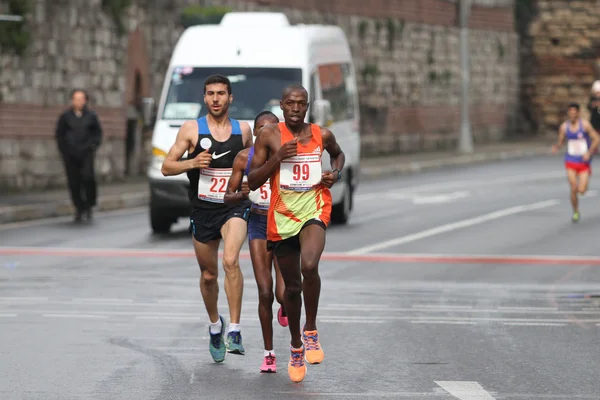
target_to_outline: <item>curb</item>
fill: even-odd
[[[369,179],[411,174],[426,171],[441,169],[448,167],[457,166],[471,165],[493,161],[500,161],[539,156],[551,154],[547,146],[539,147],[534,148],[510,150],[464,155],[459,155],[432,160],[423,161],[398,163],[391,165],[369,166],[361,167],[361,179]]]
[[[74,210],[69,200],[63,200],[61,201],[44,204],[33,204],[29,205],[0,207],[0,225],[2,224],[66,216],[74,216]],[[99,197],[96,211],[109,211],[144,206],[149,204],[149,193],[126,193]]]

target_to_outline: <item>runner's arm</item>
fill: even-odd
[[[245,148],[249,148],[252,147],[253,143],[252,135],[252,130],[249,124],[245,122],[240,123],[240,124],[244,146]]]
[[[197,126],[195,121],[186,121],[179,130],[177,134],[175,143],[170,149],[166,156],[162,166],[161,171],[164,176],[172,176],[181,174],[197,167],[195,165],[195,159],[179,161],[186,151],[188,151],[191,145],[191,137],[196,136]]]
[[[553,148],[555,151],[562,147],[562,145],[563,145],[566,133],[566,123],[562,123],[559,129],[558,137],[558,141],[553,147]]]
[[[598,133],[588,121],[584,121],[584,127],[590,136],[592,140],[590,147],[588,152],[589,156],[593,155],[600,144],[600,136]]]
[[[322,136],[324,148],[330,155],[330,163],[333,170],[341,171],[345,164],[345,155],[341,148],[337,142],[335,135],[329,130],[322,127]]]
[[[247,195],[238,190],[242,184],[244,171],[247,162],[248,152],[247,150],[243,150],[235,156],[233,164],[232,171],[224,197],[224,203],[229,206],[237,205],[243,200],[247,199]]]
[[[256,190],[262,186],[269,178],[273,173],[275,169],[280,163],[276,152],[273,157],[268,157],[270,151],[273,152],[271,146],[273,139],[278,131],[266,124],[257,136],[254,145],[254,155],[251,162],[250,171],[248,175],[248,183],[250,190]]]

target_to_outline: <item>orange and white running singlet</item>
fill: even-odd
[[[321,130],[318,125],[311,124],[312,139],[307,145],[298,144],[297,156],[282,161],[279,167],[270,178],[271,188],[271,200],[268,213],[267,234],[267,239],[273,242],[285,240],[298,234],[306,222],[313,219],[318,219],[327,226],[329,225],[332,205],[332,199],[329,189],[320,184],[322,176],[321,160],[323,149]],[[279,122],[282,144],[294,139],[293,134],[289,131],[284,122]]]

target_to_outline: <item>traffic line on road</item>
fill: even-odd
[[[325,252],[322,256],[322,261],[357,262],[388,264],[408,263],[429,264],[475,264],[518,265],[553,265],[560,266],[577,265],[600,266],[600,257],[592,256],[552,255],[504,255],[482,254],[422,254],[400,253],[385,253],[357,254],[354,250],[349,252]],[[194,258],[195,256],[192,250],[106,248],[71,248],[49,247],[0,246],[0,255],[7,256],[22,256],[108,258],[162,258],[171,259]],[[243,250],[240,254],[241,259],[250,260],[250,253]],[[224,255],[219,251],[219,258]]]
[[[85,319],[107,319],[110,317],[107,315],[85,314],[70,313],[68,314],[55,314],[49,313],[47,314],[43,314],[43,317],[48,318],[68,318],[75,319],[73,318],[80,319],[78,318]]]
[[[435,381],[435,383],[460,400],[494,400],[496,399],[477,382],[471,381]]]
[[[574,322],[566,318],[518,318],[501,316],[497,317],[443,316],[419,315],[381,315],[371,316],[353,315],[326,314],[318,316],[318,321],[323,322],[350,323],[386,323],[397,321],[407,321],[414,323],[505,323],[535,326],[545,324],[549,326],[557,324],[570,324]],[[60,310],[45,309],[41,310],[19,309],[13,312],[1,314],[7,317],[42,316],[46,318],[76,318],[99,319],[114,318],[121,319],[126,318],[138,320],[184,320],[199,321],[200,315],[196,312],[175,312],[161,311],[146,312],[134,310],[130,311],[100,310],[96,311],[86,310]],[[600,317],[586,319],[580,321],[592,324],[600,324]],[[250,316],[244,316],[245,321],[258,321],[258,317]],[[228,318],[228,314],[223,314],[223,318]]]
[[[566,326],[566,323],[548,323],[528,322],[504,322],[504,325],[519,326]]]
[[[360,255],[408,243],[465,228],[525,212],[547,208],[560,204],[560,200],[555,199],[512,207],[456,222],[443,225],[416,233],[385,241],[353,250],[347,253],[354,255]]]

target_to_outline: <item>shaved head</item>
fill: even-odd
[[[282,101],[292,93],[295,92],[303,92],[306,96],[308,99],[308,93],[306,89],[301,85],[299,84],[290,84],[283,89],[282,96]]]

